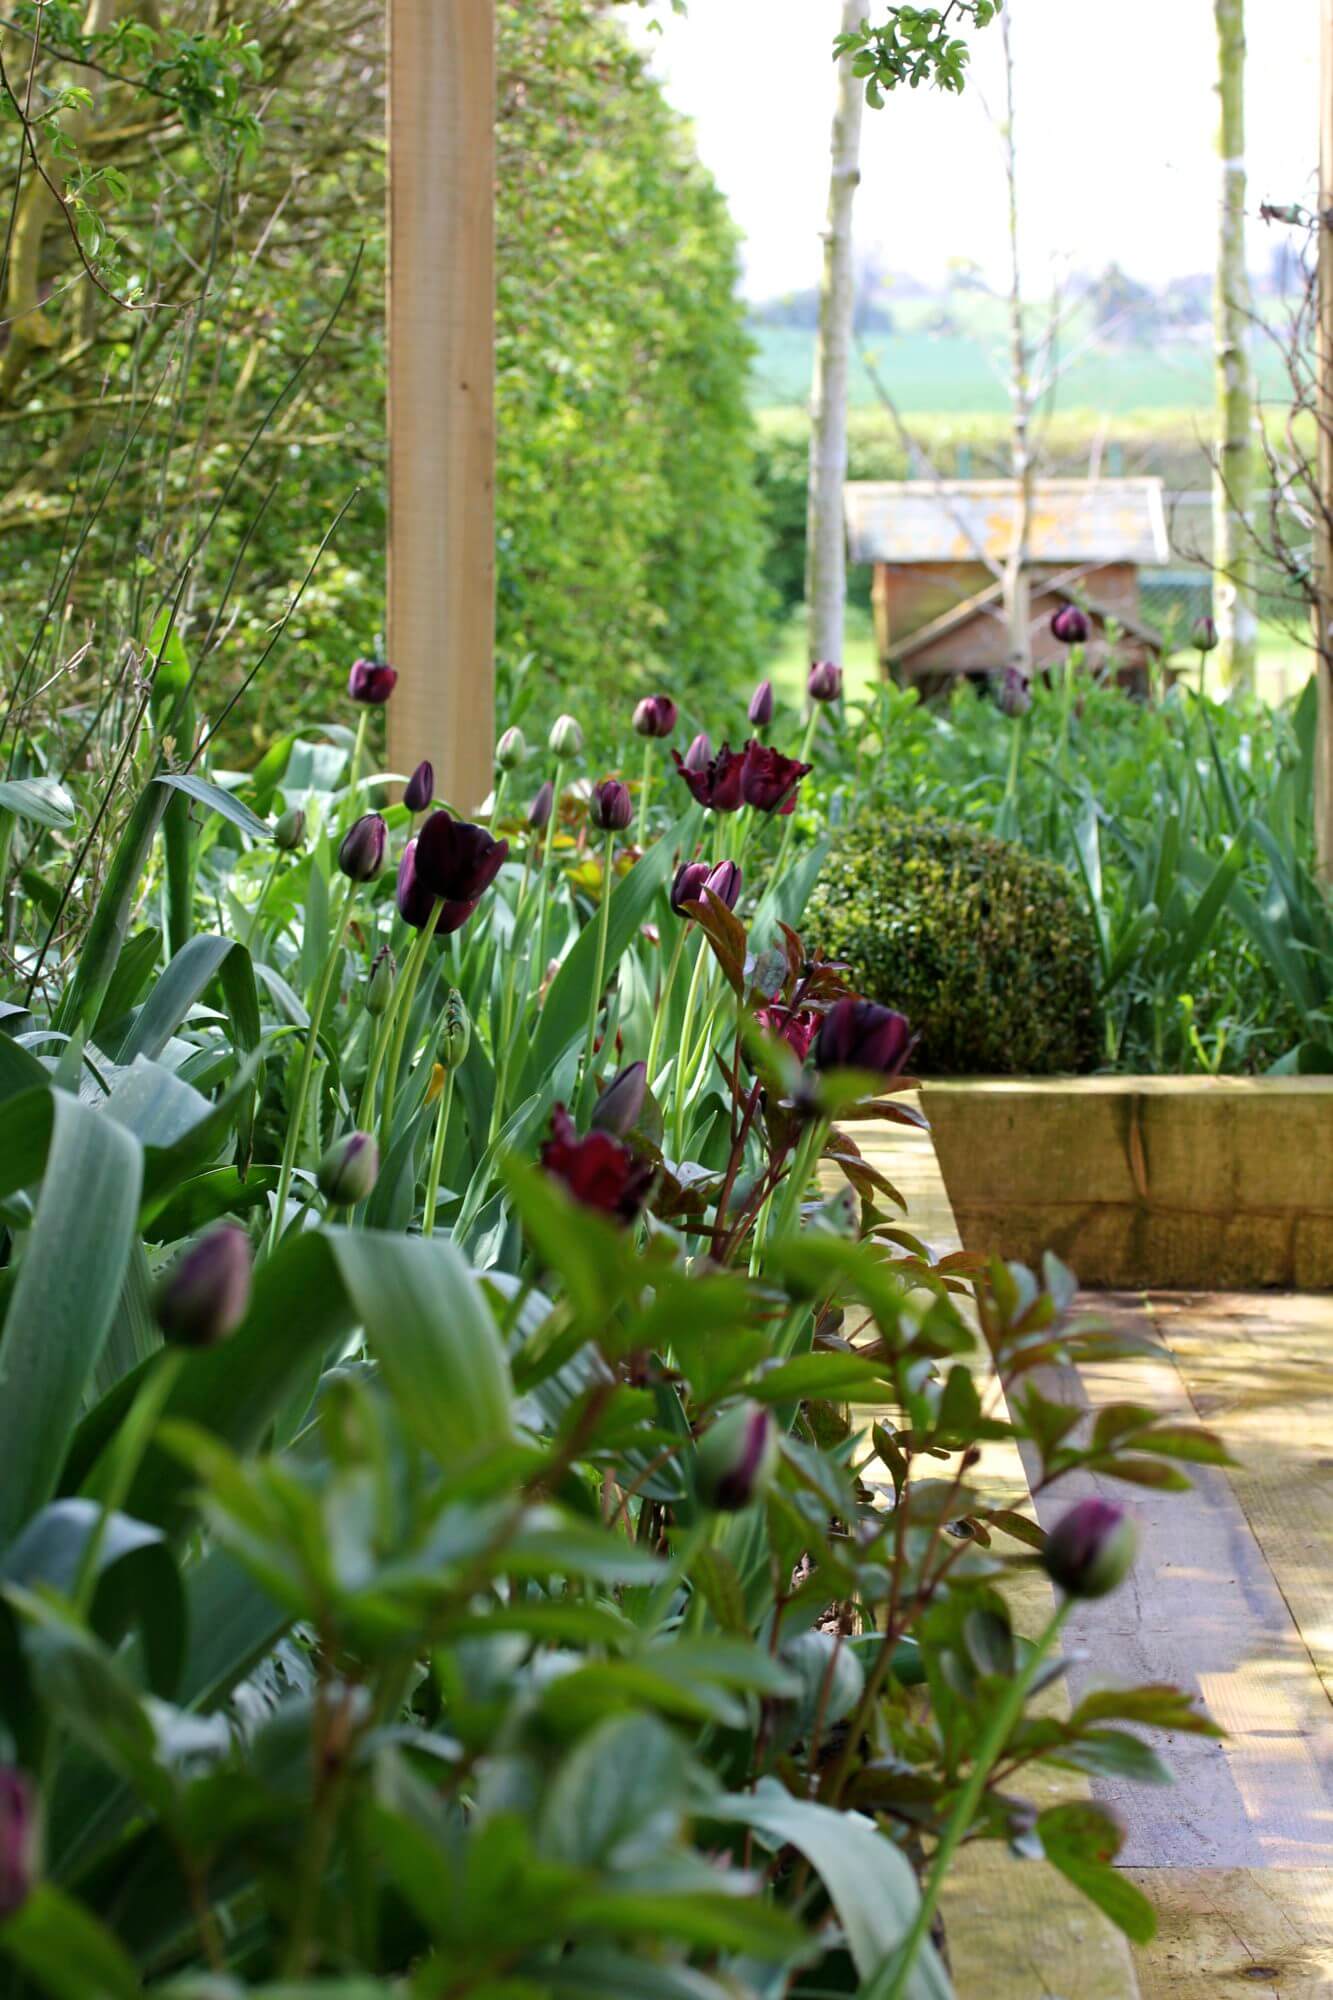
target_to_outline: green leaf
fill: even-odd
[[[1050,1808],[1038,1815],[1037,1831],[1048,1860],[1136,1944],[1150,1942],[1156,1932],[1156,1912],[1142,1892],[1112,1865],[1124,1838],[1118,1826],[1095,1805],[1079,1802]]]
[[[160,773],[155,783],[184,794],[222,816],[257,841],[271,842],[272,830],[242,802],[231,794],[193,773]]]
[[[75,823],[76,805],[65,787],[52,777],[34,776],[0,783],[0,811],[8,811],[21,818],[55,829],[67,829]]]
[[[581,1739],[564,1760],[548,1788],[536,1833],[537,1850],[553,1861],[579,1866],[615,1869],[649,1864],[674,1841],[681,1821],[692,1772],[675,1734],[651,1714],[611,1715]]]
[[[54,2000],[142,2000],[142,1988],[134,1966],[116,1939],[84,1906],[50,1883],[39,1884],[15,1913],[0,1926],[0,1947]]]

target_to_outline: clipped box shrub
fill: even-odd
[[[1097,952],[1093,927],[1066,870],[962,823],[883,807],[865,810],[841,828],[808,910],[807,942],[850,964],[858,991],[905,1012],[922,1039],[913,1067],[924,1074],[1043,1075],[1088,1071],[1098,1060]]]

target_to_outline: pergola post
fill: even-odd
[[[1324,882],[1333,886],[1333,0],[1321,0],[1320,152],[1318,250],[1318,314],[1316,336],[1316,387],[1318,504],[1315,510],[1315,545],[1317,588],[1315,666],[1317,678],[1317,714],[1314,781],[1315,844],[1318,873]]]
[[[494,165],[495,34],[493,0],[388,0],[388,374],[389,510],[387,644],[400,681],[388,710],[390,767],[408,773],[422,757],[433,761],[438,796],[464,811],[478,807],[491,785],[494,720]]]

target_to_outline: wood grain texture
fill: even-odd
[[[388,651],[401,677],[388,713],[390,767],[406,774],[424,757],[435,766],[437,796],[464,810],[476,810],[490,789],[494,738],[494,12],[492,0],[389,0],[388,394],[389,472]]]
[[[1155,1940],[1135,1953],[1143,2000],[1242,2000],[1247,1994],[1265,2000],[1326,2000],[1333,1991],[1333,1869],[1305,1870],[1155,1870],[1128,1871],[1157,1907],[1159,1927]]]

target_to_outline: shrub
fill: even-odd
[[[907,1013],[921,1037],[918,1067],[935,1074],[1049,1074],[1090,1069],[1098,1055],[1095,936],[1071,877],[1061,868],[958,822],[875,807],[842,828],[810,907],[810,937],[826,954],[849,961],[858,989]]]

